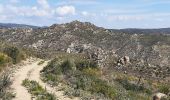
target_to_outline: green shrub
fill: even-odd
[[[92,85],[92,88],[89,90],[93,93],[100,93],[105,95],[105,96],[110,98],[113,99],[116,97],[116,90],[111,86],[107,84],[108,83],[99,79],[97,79],[93,81],[91,85]]]
[[[97,68],[85,68],[87,69],[83,69],[82,72],[91,76],[93,76],[100,77],[101,75],[101,70]]]
[[[15,95],[11,92],[9,92],[9,86],[10,86],[12,82],[11,83],[10,77],[8,73],[1,73],[0,80],[0,100],[11,100]]]
[[[69,85],[70,86],[76,90],[81,90],[90,92],[92,94],[103,94],[105,97],[113,99],[116,97],[116,90],[110,85],[105,81],[102,80],[97,77],[90,74],[77,71],[77,72],[74,73],[74,75],[70,75],[72,76],[68,79],[67,80],[67,81]]]
[[[86,100],[95,98],[105,100],[109,99],[116,100],[150,100],[149,96],[151,96],[151,90],[147,88],[144,87],[144,85],[137,85],[134,83],[132,83],[128,80],[138,81],[138,77],[137,79],[131,78],[126,78],[126,74],[119,79],[112,79],[108,81],[107,82],[107,77],[105,79],[105,76],[103,81],[103,76],[101,72],[101,69],[98,68],[96,62],[93,61],[85,58],[83,59],[78,59],[73,56],[72,55],[72,59],[71,59],[68,54],[66,58],[62,56],[61,58],[58,57],[51,61],[41,72],[43,80],[50,84],[54,85],[58,85],[58,83],[62,82],[68,88],[65,88],[65,93],[70,96],[77,96]],[[106,75],[109,75],[109,73],[106,73]]]
[[[68,59],[64,61],[63,62],[60,66],[62,71],[62,73],[67,74],[71,71],[75,71],[76,70],[76,66],[73,60],[69,59]]]
[[[128,92],[127,96],[128,100],[152,100],[151,97],[152,99],[152,95],[150,95],[143,93],[139,93],[136,91],[128,91]]]
[[[40,65],[44,64],[45,61],[43,60],[39,62],[38,65]]]
[[[84,59],[85,60],[82,60],[76,61],[76,68],[80,70],[82,70],[88,68],[97,68],[98,67],[96,62]]]
[[[81,68],[76,67],[79,65],[78,61],[73,60],[75,59],[70,59],[66,58],[65,60],[65,58],[59,59],[60,58],[57,58],[53,59],[53,60],[49,62],[47,66],[43,68],[43,70],[41,71],[43,78],[44,81],[51,81],[55,83],[57,83],[57,80],[59,80],[59,76],[61,75],[65,75],[69,76],[70,75],[77,70]],[[87,67],[82,67],[81,70],[89,68]],[[91,72],[92,74],[92,69]],[[94,74],[94,71],[93,72]]]
[[[56,97],[52,94],[48,93],[43,87],[39,85],[36,81],[32,81],[31,79],[31,81],[27,79],[25,79],[24,81],[23,79],[22,85],[27,88],[30,93],[35,96],[36,96],[36,100],[56,100]]]
[[[58,60],[54,59],[52,60],[48,63],[46,67],[43,68],[43,70],[41,70],[41,74],[42,73],[46,74],[49,73],[57,75],[61,74],[62,71],[60,66],[58,62]]]
[[[10,58],[6,55],[2,53],[0,53],[0,65],[4,65],[2,64],[9,62],[10,60]]]
[[[158,87],[160,92],[166,94],[170,93],[170,85],[168,84],[162,84]]]
[[[57,58],[53,60],[41,71],[44,80],[47,82],[51,83],[52,81],[54,84],[61,79],[58,78],[62,75],[64,76],[62,80],[66,79],[66,84],[67,84],[75,90],[76,91],[72,94],[76,94],[73,96],[80,96],[79,92],[78,92],[79,90],[84,91],[90,92],[92,94],[101,94],[108,98],[114,99],[116,96],[116,90],[105,81],[104,81],[100,79],[99,78],[101,74],[100,70],[97,68],[97,64],[93,61],[89,61],[86,59],[82,60],[76,60],[67,58],[63,58],[61,59]]]
[[[42,69],[44,70],[41,70],[41,76],[43,81],[50,83],[50,85],[58,85],[59,78],[59,74],[60,76],[62,74],[62,70],[60,64],[59,64],[57,59],[54,59],[50,61],[47,66]]]
[[[143,92],[146,93],[151,94],[151,90],[146,88],[142,85],[138,85],[134,83],[130,83],[127,79],[116,79],[116,81],[117,81],[127,90],[139,92]]]
[[[25,58],[25,56],[22,52],[21,50],[20,50],[16,47],[7,47],[4,49],[4,53],[8,55],[8,56],[12,58],[14,64],[18,63],[20,61]]]
[[[11,64],[11,58],[4,54],[5,53],[0,53],[0,72],[5,68],[7,64]]]

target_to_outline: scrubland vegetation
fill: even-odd
[[[16,64],[20,62],[21,60],[25,60],[27,56],[26,56],[27,54],[24,50],[10,44],[3,41],[0,41],[0,71],[1,71],[6,67],[11,65],[12,64]]]
[[[31,29],[26,30],[24,29],[1,29],[0,36],[7,42],[15,44],[21,48],[11,45],[0,40],[0,73],[1,73],[13,64],[17,64],[22,60],[26,59],[28,55],[37,57],[39,58],[51,60],[44,68],[41,72],[41,79],[52,86],[57,86],[62,84],[65,95],[72,97],[78,97],[84,100],[97,99],[106,100],[151,100],[154,93],[160,92],[169,95],[170,93],[170,86],[169,82],[170,70],[169,64],[170,54],[170,38],[169,34],[163,34],[156,31],[156,30],[152,32],[147,30],[126,30],[115,30],[98,27],[93,24],[85,22],[74,21],[66,24],[55,24],[51,26],[43,28]],[[49,93],[35,81],[25,79],[22,84],[29,90],[29,92],[39,100],[45,99],[50,100],[55,100],[54,95]],[[8,100],[7,97],[13,97],[12,93],[9,93],[6,87],[10,85],[10,78],[2,73],[1,83],[0,84],[2,92],[0,90],[0,99]],[[121,58],[126,56],[130,59],[128,63],[120,63]],[[43,65],[45,61],[40,61],[38,65]]]
[[[10,66],[12,66],[12,64],[16,64],[20,62],[22,60],[26,59],[26,53],[22,52],[24,51],[14,46],[12,46],[4,42],[0,41],[0,99],[3,100],[10,100],[15,97],[15,94],[12,93],[10,89],[10,86],[12,82],[11,83],[10,76],[11,74],[9,70]]]
[[[14,94],[10,91],[10,87],[9,87],[11,84],[12,83],[10,79],[9,73],[1,73],[0,78],[0,99],[3,100],[11,100],[14,96],[15,98],[15,94]]]
[[[78,57],[77,55],[71,54],[64,54],[58,56],[50,62],[49,63],[41,72],[42,80],[56,87],[59,83],[63,83],[65,85],[64,88],[65,94],[71,97],[73,96],[75,97],[79,97],[86,100],[94,99],[111,100],[152,100],[152,95],[154,91],[152,90],[159,89],[156,91],[159,91],[166,94],[170,92],[169,89],[169,84],[165,85],[161,83],[156,82],[156,87],[151,81],[142,79],[138,84],[139,78],[134,76],[116,72],[112,71],[108,71],[108,73],[102,73],[102,71],[97,65],[94,61],[87,59],[81,55]]]
[[[47,92],[46,89],[45,89],[41,86],[40,86],[38,82],[27,79],[25,79],[24,81],[23,79],[22,85],[27,88],[27,89],[36,99],[37,100],[57,100],[55,96],[52,94]]]

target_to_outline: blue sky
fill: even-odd
[[[46,26],[54,24],[55,23],[59,23],[57,24],[69,22],[75,20],[84,21],[82,22],[87,21],[106,28],[115,28],[113,29],[120,28],[161,28],[170,27],[170,0],[0,0],[0,22],[3,23],[15,23],[26,24],[42,26]]]

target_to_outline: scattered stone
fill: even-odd
[[[130,58],[127,56],[123,56],[125,57],[120,58],[117,63],[119,65],[125,65],[130,64]]]
[[[155,95],[154,93],[153,100],[161,100],[163,98],[167,98],[167,95],[162,93],[156,93]]]

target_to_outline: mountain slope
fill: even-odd
[[[29,25],[21,24],[7,23],[0,23],[0,28],[38,28],[38,26]]]
[[[133,33],[130,32],[108,30],[101,27],[98,27],[93,24],[86,22],[73,21],[73,22],[62,24],[55,24],[51,26],[43,28],[29,29],[0,29],[0,37],[4,39],[9,42],[22,47],[31,49],[36,52],[38,56],[46,58],[47,57],[53,57],[59,52],[85,53],[91,58],[97,61],[100,67],[109,67],[114,66],[114,68],[121,70],[125,70],[135,72],[140,74],[145,73],[146,76],[155,77],[155,78],[160,77],[169,77],[170,75],[169,73],[170,67],[169,68],[170,62],[170,36],[163,34],[149,34],[146,32],[138,34],[137,35],[138,31]],[[131,64],[127,66],[128,68],[120,66],[115,65],[119,58],[127,56],[130,58]]]
[[[122,29],[119,31],[131,33],[146,34],[170,34],[170,28],[162,28],[158,29]]]

